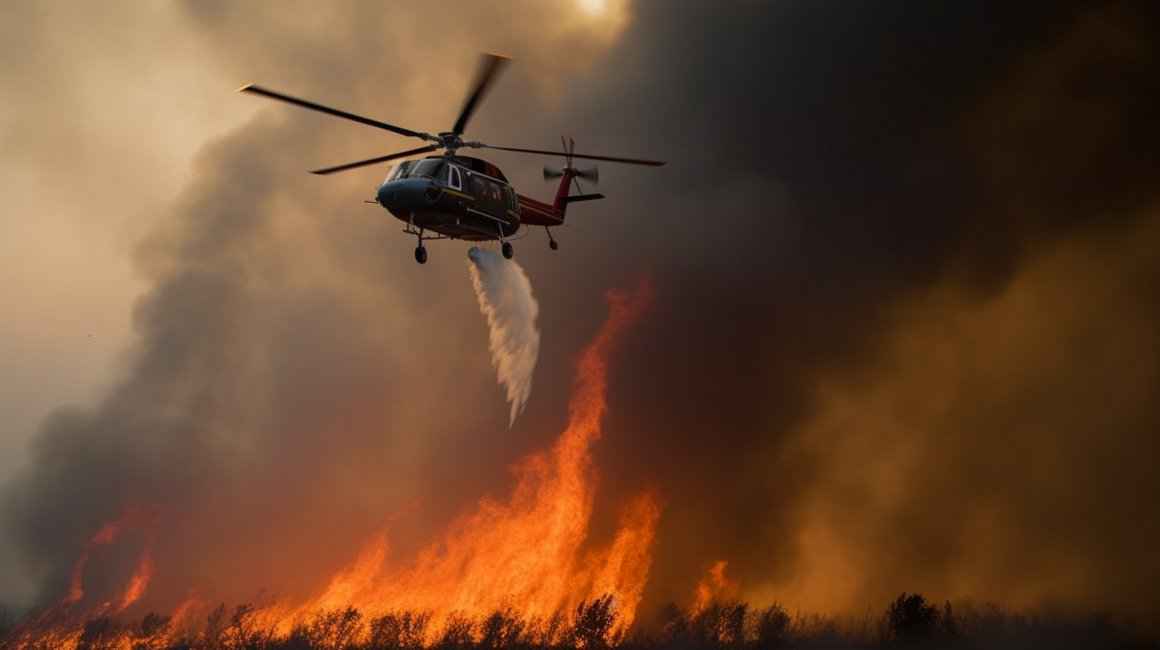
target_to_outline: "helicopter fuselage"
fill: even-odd
[[[516,234],[524,222],[522,215],[524,209],[530,210],[528,225],[557,225],[563,222],[563,210],[517,194],[497,167],[483,160],[461,156],[435,156],[416,161],[406,161],[395,167],[376,192],[376,202],[407,225],[407,231],[422,237],[426,230],[442,237],[474,241],[503,240]]]

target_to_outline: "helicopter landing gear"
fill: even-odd
[[[501,251],[505,259],[512,259],[514,255],[514,250],[511,243],[504,241],[501,246]]]
[[[553,238],[549,229],[546,225],[545,230],[548,236],[549,240],[549,246],[552,251],[558,250],[559,246],[558,242]]]
[[[422,228],[416,229],[414,225],[414,213],[411,213],[406,231],[417,236],[417,247],[414,254],[416,262],[423,265],[427,260],[427,253],[426,249],[423,245],[424,237],[424,232]]]

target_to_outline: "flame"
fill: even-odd
[[[568,613],[581,603],[610,595],[615,609],[614,635],[623,634],[632,624],[648,572],[655,526],[661,508],[651,491],[638,496],[624,508],[616,536],[609,547],[581,556],[592,511],[596,480],[589,447],[601,436],[600,420],[607,408],[606,397],[610,355],[623,334],[639,317],[651,297],[651,287],[646,281],[631,295],[617,291],[607,293],[611,315],[580,357],[567,428],[549,451],[529,455],[516,466],[517,483],[506,503],[483,498],[474,510],[455,521],[445,535],[425,547],[412,562],[393,569],[388,563],[389,540],[385,534],[376,535],[351,565],[335,576],[321,594],[296,607],[273,605],[262,614],[276,619],[282,632],[313,613],[355,607],[372,618],[392,612],[422,612],[430,614],[429,636],[456,616],[480,621],[501,609],[523,621],[541,621]]]
[[[739,583],[725,575],[729,564],[723,560],[718,560],[710,569],[708,575],[697,584],[694,601],[689,611],[689,616],[695,616],[707,610],[712,604],[724,602],[733,599],[739,590]]]
[[[148,584],[152,571],[151,555],[159,512],[158,508],[151,504],[135,504],[125,508],[117,518],[102,525],[95,534],[83,543],[81,553],[72,570],[68,595],[63,598],[58,606],[70,606],[84,599],[83,574],[94,548],[113,544],[128,530],[146,529],[146,547],[138,567],[121,599],[120,611],[140,598]]]
[[[146,532],[145,546],[138,563],[138,567],[131,577],[122,597],[120,604],[115,611],[118,613],[123,611],[142,597],[152,577],[153,571],[152,555],[156,537],[156,524],[150,526]]]
[[[80,644],[86,623],[97,618],[122,612],[144,595],[153,574],[152,554],[161,512],[155,504],[135,504],[124,508],[118,517],[104,524],[82,544],[80,553],[71,571],[68,592],[55,606],[46,609],[24,621],[11,633],[10,644],[3,647],[41,647],[74,648]],[[116,602],[109,601],[98,604],[79,616],[73,615],[77,605],[85,599],[84,574],[95,549],[115,544],[124,534],[140,530],[144,532],[145,545],[136,568]]]
[[[245,635],[241,621],[247,620],[281,639],[310,628],[322,615],[334,618],[326,633],[369,643],[380,625],[411,645],[433,645],[451,631],[481,637],[503,627],[504,620],[516,623],[504,634],[534,629],[550,644],[564,641],[561,622],[595,612],[592,620],[608,621],[601,638],[577,637],[572,643],[579,646],[619,641],[633,623],[648,575],[656,525],[661,512],[658,495],[649,489],[629,500],[622,509],[615,534],[606,546],[593,545],[588,538],[597,480],[590,448],[601,437],[611,355],[627,329],[638,320],[651,298],[651,285],[645,280],[632,292],[609,291],[609,317],[579,358],[567,426],[551,448],[525,457],[514,467],[515,483],[505,502],[485,497],[406,563],[389,563],[390,540],[384,531],[373,536],[352,563],[333,576],[322,592],[295,603],[287,601],[237,607],[224,631],[210,629],[228,619],[222,606],[206,617],[209,601],[193,594],[168,617],[147,617],[138,628],[118,627],[108,647],[163,647],[181,638],[209,638],[210,634]],[[45,647],[75,648],[82,644],[90,622],[124,611],[143,597],[154,574],[153,551],[161,511],[153,505],[130,506],[85,541],[72,571],[68,594],[54,607],[26,620],[2,645],[14,648]],[[76,615],[76,605],[86,599],[83,577],[95,549],[115,543],[128,531],[143,531],[145,544],[136,568],[118,598]]]

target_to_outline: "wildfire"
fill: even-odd
[[[580,603],[611,595],[615,613],[614,634],[621,634],[632,624],[646,579],[659,507],[652,493],[641,494],[624,509],[616,537],[607,548],[581,556],[581,547],[587,536],[595,489],[595,476],[589,449],[601,435],[600,420],[605,412],[609,357],[625,330],[636,321],[651,297],[651,287],[643,283],[632,295],[609,291],[610,316],[580,358],[567,428],[550,450],[526,457],[516,467],[517,482],[505,504],[484,498],[473,511],[453,523],[447,533],[424,548],[413,562],[396,568],[388,564],[389,539],[382,533],[367,545],[356,561],[337,575],[320,595],[294,608],[275,604],[263,613],[277,620],[279,629],[285,633],[297,622],[314,613],[356,607],[369,617],[404,611],[430,613],[429,636],[444,628],[452,616],[480,620],[501,609],[525,622],[543,621],[570,611]]]
[[[524,457],[514,468],[515,484],[504,502],[485,497],[409,561],[393,564],[389,560],[390,541],[384,532],[372,537],[355,560],[336,574],[319,594],[298,602],[282,601],[260,607],[240,606],[229,622],[222,607],[209,615],[203,637],[215,626],[237,636],[246,634],[242,620],[256,621],[272,637],[288,638],[326,615],[334,617],[328,633],[366,641],[387,628],[396,639],[410,639],[413,645],[432,645],[455,629],[477,637],[538,628],[550,640],[563,621],[590,616],[599,621],[602,639],[573,638],[574,644],[605,643],[621,638],[634,621],[649,570],[656,523],[660,514],[658,499],[650,490],[636,496],[623,508],[616,533],[607,545],[592,547],[587,540],[596,487],[596,474],[589,448],[601,437],[601,419],[605,413],[610,357],[626,330],[638,320],[651,298],[651,285],[642,282],[633,292],[608,292],[609,316],[578,362],[567,427],[550,449]],[[154,507],[134,506],[103,527],[82,546],[67,596],[53,609],[24,623],[10,639],[11,647],[78,647],[86,622],[123,611],[146,593],[153,571],[152,553],[160,512]],[[84,600],[83,575],[94,548],[114,543],[127,530],[143,530],[146,543],[137,568],[117,599],[77,616],[74,610]],[[169,617],[158,617],[153,624],[167,628],[167,633],[150,637],[168,644],[170,634],[194,619],[194,612],[206,613],[204,600],[191,598]],[[125,631],[122,646],[148,632],[148,616],[137,631]]]
[[[695,599],[689,611],[689,616],[695,616],[707,610],[711,604],[728,601],[735,597],[739,589],[739,584],[725,575],[729,564],[725,561],[721,560],[714,563],[706,577],[697,583],[695,594]]]
[[[135,504],[125,508],[117,518],[106,523],[93,535],[82,544],[80,554],[72,569],[68,592],[58,603],[24,622],[13,634],[12,647],[77,647],[82,637],[82,623],[87,620],[122,612],[142,597],[151,579],[153,571],[152,555],[161,512],[154,504]],[[79,617],[76,611],[86,596],[84,585],[85,570],[95,549],[113,545],[128,532],[142,531],[144,535],[144,546],[136,568],[118,597],[92,606]]]
[[[91,537],[82,546],[81,554],[75,564],[71,576],[69,593],[58,605],[64,607],[73,605],[84,599],[83,575],[93,550],[98,547],[111,545],[127,531],[145,529],[146,544],[137,569],[125,590],[119,606],[115,611],[119,612],[140,598],[144,591],[152,574],[152,548],[155,538],[159,512],[156,506],[141,504],[126,507],[118,518],[105,524]]]

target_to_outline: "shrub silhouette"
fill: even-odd
[[[87,621],[84,625],[77,644],[77,650],[111,650],[115,645],[120,635],[120,631],[116,623],[110,618],[106,616],[100,616]]]
[[[289,639],[291,648],[302,648],[312,650],[356,650],[357,641],[362,631],[362,614],[355,608],[349,607],[343,610],[319,611],[307,625],[296,626]]]
[[[789,641],[790,617],[779,604],[775,603],[767,608],[756,613],[754,626],[755,645],[761,648],[773,648],[785,645]]]
[[[105,616],[77,620],[61,617],[55,623],[45,617],[22,621],[0,637],[0,650],[53,650],[68,636],[78,650],[478,650],[609,650],[614,647],[636,650],[770,650],[784,648],[948,647],[957,650],[983,649],[1065,648],[1156,649],[1155,641],[1125,639],[1110,615],[1083,617],[1038,614],[1030,610],[1010,612],[993,603],[932,606],[922,595],[902,593],[881,615],[868,614],[864,620],[805,613],[790,615],[777,603],[758,611],[741,602],[716,603],[695,612],[668,605],[661,633],[627,639],[614,629],[616,618],[615,600],[610,594],[581,602],[569,613],[558,613],[542,618],[526,620],[509,608],[497,610],[478,620],[461,613],[451,615],[439,631],[431,626],[432,614],[412,611],[389,613],[369,620],[355,608],[319,612],[297,624],[289,634],[277,633],[256,605],[218,606],[207,617],[201,630],[186,638],[171,638],[174,626],[172,618],[151,612],[134,624]],[[35,621],[47,624],[57,636],[36,637]]]
[[[613,609],[613,598],[611,594],[606,594],[591,601],[581,601],[575,610],[572,621],[571,642],[575,647],[587,650],[609,648],[613,644],[612,633],[612,626],[615,621],[615,613]]]
[[[724,648],[744,645],[747,641],[747,624],[752,617],[748,604],[735,602],[713,603],[697,612],[686,612],[671,603],[665,607],[663,617],[665,621],[659,636],[661,644],[689,647]]]
[[[231,650],[264,650],[270,646],[274,636],[274,630],[261,627],[255,615],[255,606],[251,604],[237,605],[230,619],[230,623],[225,635],[225,647]]]
[[[222,650],[226,647],[227,615],[226,604],[222,603],[207,615],[206,625],[202,632],[200,640],[196,647],[203,650]]]
[[[493,650],[517,648],[520,644],[527,624],[511,610],[497,610],[482,621],[480,625],[480,640],[478,645],[482,648]]]
[[[439,638],[434,647],[440,650],[460,650],[472,647],[474,643],[473,632],[473,623],[470,618],[461,612],[457,612],[450,615]]]
[[[171,622],[171,617],[151,612],[144,616],[134,635],[134,639],[131,646],[132,650],[160,650],[166,647],[166,638]]]
[[[906,643],[929,640],[938,637],[940,618],[937,608],[927,604],[924,597],[919,594],[908,594],[903,592],[889,607],[885,615],[888,640]]]
[[[421,650],[430,620],[430,614],[407,611],[399,613],[390,613],[373,619],[370,624],[368,646],[376,650]]]

